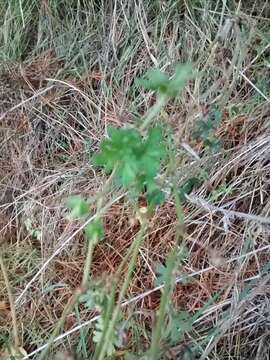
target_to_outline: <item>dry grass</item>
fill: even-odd
[[[1,198],[0,238],[1,251],[15,298],[19,336],[24,349],[29,353],[46,342],[74,289],[80,284],[85,254],[84,239],[78,230],[81,225],[67,220],[64,200],[71,194],[80,194],[91,199],[101,190],[106,176],[94,168],[89,159],[96,150],[107,126],[130,123],[154,101],[153,94],[145,94],[134,86],[134,79],[149,67],[155,65],[169,71],[176,62],[192,61],[201,74],[187,86],[180,98],[169,103],[160,116],[160,120],[173,128],[175,139],[180,139],[176,175],[179,183],[203,170],[209,174],[196,191],[191,193],[184,204],[185,220],[185,245],[189,256],[177,271],[177,276],[192,274],[192,281],[178,281],[173,294],[173,302],[177,309],[193,314],[203,309],[189,333],[175,346],[164,343],[164,358],[175,359],[188,347],[198,352],[200,359],[267,359],[269,351],[269,235],[270,231],[269,204],[270,181],[269,76],[269,49],[267,39],[267,8],[258,14],[247,4],[238,10],[238,18],[242,23],[230,19],[238,9],[228,3],[222,16],[222,6],[202,6],[201,1],[187,2],[182,7],[166,1],[159,10],[147,2],[124,3],[104,5],[96,9],[95,29],[86,30],[85,24],[91,21],[82,4],[80,20],[73,16],[70,22],[74,32],[82,32],[72,38],[71,33],[62,34],[70,37],[69,49],[64,48],[59,22],[55,22],[53,2],[45,2],[43,9],[52,23],[50,38],[43,39],[46,28],[40,30],[40,39],[27,55],[15,61],[4,59],[1,72],[0,175]],[[173,202],[169,197],[165,204],[156,211],[152,218],[137,261],[136,271],[128,290],[128,301],[123,304],[125,319],[132,319],[125,348],[138,354],[149,344],[149,332],[154,322],[154,312],[159,306],[161,289],[155,285],[155,263],[163,263],[174,244],[176,216]],[[105,288],[110,286],[110,281],[138,231],[138,221],[130,200],[117,189],[113,189],[107,200],[113,203],[105,212],[106,239],[95,250],[92,270],[94,278],[99,279]],[[192,133],[199,119],[208,113],[212,104],[218,104],[222,110],[222,120],[215,134],[223,141],[224,149],[217,153],[206,152],[200,142],[194,140]],[[6,287],[0,274],[0,346],[11,342],[11,316]],[[59,348],[73,349],[77,344],[77,332],[64,337]],[[89,321],[96,314],[80,306],[80,321],[88,331]],[[74,311],[66,320],[63,332],[68,332],[80,324]],[[217,40],[216,33],[222,37],[229,20],[231,28],[224,40]],[[180,144],[189,144],[200,158],[195,157]],[[66,22],[62,31],[68,31]],[[211,298],[213,302],[203,308]]]

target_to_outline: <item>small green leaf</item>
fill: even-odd
[[[189,251],[187,247],[183,245],[180,245],[182,246],[178,249],[177,254],[178,260],[179,262],[183,262],[188,260],[190,255]]]
[[[178,64],[177,66],[176,64],[176,69],[175,74],[171,80],[170,80],[167,93],[169,96],[173,97],[177,96],[179,92],[183,89],[187,82],[187,81],[191,79],[192,75],[192,66],[189,64]]]
[[[31,236],[35,239],[39,240],[39,242],[42,238],[42,231],[40,229],[36,228],[33,227],[32,223],[30,218],[27,218],[24,222],[24,224],[30,236]]]
[[[184,350],[182,359],[185,360],[195,360],[195,356],[192,351],[189,347],[185,347]]]
[[[74,219],[79,218],[81,218],[89,214],[89,207],[86,201],[80,196],[70,196],[66,201],[66,206],[71,210],[70,217]]]
[[[195,129],[193,133],[194,138],[203,140],[204,145],[213,151],[219,151],[222,145],[222,142],[215,136],[215,132],[218,127],[220,124],[222,116],[221,112],[218,106],[214,105],[211,110],[206,119],[199,120]]]
[[[167,273],[168,271],[167,266],[160,263],[161,264],[157,264],[155,268],[155,272],[157,276],[155,283],[156,286],[159,286],[164,284],[166,279]]]
[[[102,310],[106,309],[108,305],[110,300],[109,295],[103,290],[105,289],[98,286],[92,285],[91,290],[89,290],[85,293],[80,296],[79,301],[79,302],[84,304],[89,310],[96,310],[102,312]]]
[[[102,340],[102,336],[105,330],[106,330],[105,326],[105,322],[102,316],[97,320],[96,324],[95,329],[93,333],[93,341],[97,344]],[[115,329],[109,342],[106,351],[108,356],[109,356],[113,355],[116,350],[116,348],[120,346],[120,337],[117,330]]]
[[[184,202],[186,199],[185,195],[190,193],[196,186],[200,185],[201,182],[199,178],[195,177],[190,177],[192,178],[188,178],[179,188],[178,191],[178,195],[181,202]]]
[[[96,243],[104,238],[104,229],[101,221],[99,220],[93,220],[84,228],[84,232],[87,239],[87,240],[92,241]]]
[[[146,89],[157,91],[170,97],[174,97],[178,95],[179,91],[183,89],[187,82],[192,76],[192,66],[189,64],[177,64],[174,76],[170,79],[166,74],[158,69],[152,69],[148,70],[144,76],[137,81]]]
[[[162,93],[166,93],[168,89],[169,79],[167,75],[159,70],[160,69],[151,69],[146,72],[146,73],[142,78],[137,81],[146,89],[149,90],[158,91]]]
[[[119,176],[120,176],[122,184],[125,186],[127,186],[133,182],[135,180],[137,171],[138,171],[138,164],[136,160],[131,158],[129,162],[127,161],[122,164],[120,165],[123,165],[119,168],[118,175]]]
[[[162,194],[159,190],[156,184],[155,178],[160,168],[161,160],[165,157],[166,153],[164,142],[162,138],[162,129],[158,127],[154,127],[149,129],[147,134],[144,138],[136,129],[120,129],[110,128],[109,133],[109,137],[102,141],[99,152],[94,159],[96,164],[104,167],[106,171],[111,171],[115,168],[115,174],[118,184],[119,184],[129,189],[130,193],[138,195],[146,189],[148,197],[152,198],[153,202],[162,203]]]
[[[169,324],[169,334],[170,339],[173,343],[177,341],[182,338],[185,332],[188,332],[192,330],[192,318],[187,312],[183,311],[178,313],[175,311],[173,317],[172,315],[171,321]]]
[[[221,150],[222,146],[222,141],[215,137],[211,137],[213,138],[206,139],[204,142],[205,146],[208,146],[213,152],[217,152]]]
[[[151,192],[147,192],[146,197],[149,203],[153,205],[162,205],[164,203],[165,199],[165,194],[161,190],[157,189]]]
[[[46,294],[51,293],[56,289],[59,290],[57,289],[69,288],[67,287],[69,286],[64,283],[58,283],[50,285],[43,289],[42,294]]]

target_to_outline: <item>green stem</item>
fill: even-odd
[[[93,360],[97,359],[99,355],[104,342],[104,338],[106,334],[106,332],[109,326],[112,316],[115,304],[115,300],[118,284],[118,280],[119,280],[122,273],[124,267],[127,261],[131,255],[133,250],[132,246],[131,246],[122,260],[120,266],[118,267],[112,287],[110,296],[110,300],[108,306],[104,315],[104,329],[101,336],[100,340],[95,349],[95,354],[94,352]]]
[[[82,288],[86,288],[89,280],[93,254],[96,243],[94,240],[89,240],[88,243],[88,250],[86,259],[85,264],[83,275],[82,284]]]
[[[169,302],[169,298],[171,295],[174,285],[174,279],[173,272],[177,262],[177,247],[184,238],[184,232],[183,228],[184,224],[184,213],[180,202],[177,193],[177,186],[175,182],[173,185],[173,193],[175,201],[175,206],[178,222],[176,229],[175,240],[175,246],[170,255],[166,263],[167,267],[166,275],[164,281],[164,286],[160,304],[156,326],[153,332],[152,342],[150,348],[149,356],[149,360],[154,360],[158,359],[158,355],[160,351],[160,342],[162,334],[162,329],[166,312],[167,305]],[[175,158],[172,153],[170,158],[172,165]]]
[[[93,360],[97,359],[102,349],[103,344],[107,329],[108,329],[112,316],[115,305],[115,298],[116,294],[117,286],[116,280],[113,285],[112,292],[111,290],[110,298],[108,306],[104,315],[101,312],[101,316],[105,317],[104,318],[104,327],[102,332],[101,337],[98,344],[97,344],[95,348],[95,352],[93,356]]]
[[[72,310],[77,301],[79,297],[82,293],[81,289],[77,289],[74,293],[65,307],[63,311],[62,315],[55,328],[48,342],[46,347],[42,352],[40,356],[40,360],[44,360],[47,356],[50,348],[54,341],[54,340],[57,336],[64,325],[66,319]]]
[[[87,348],[85,338],[85,333],[84,328],[81,327],[79,330],[80,334],[80,338],[81,338],[79,345],[81,344],[82,354],[83,360],[88,360]],[[80,316],[79,308],[77,303],[75,306],[75,311],[78,323],[80,325],[82,324]],[[80,348],[80,346],[77,347]]]
[[[112,317],[104,337],[104,341],[101,348],[100,353],[93,359],[103,360],[106,355],[107,349],[112,337],[116,322],[117,322],[121,307],[121,303],[124,297],[130,283],[131,278],[135,267],[137,258],[139,251],[140,246],[143,239],[146,228],[146,223],[143,223],[139,232],[137,236],[132,245],[132,255],[126,276],[120,292],[118,301],[112,315]]]
[[[160,341],[162,333],[162,329],[164,325],[164,318],[166,314],[166,310],[167,306],[173,287],[173,272],[175,265],[177,257],[177,252],[175,248],[169,257],[167,261],[167,270],[166,275],[164,281],[164,286],[160,306],[158,313],[158,317],[157,322],[155,328],[153,332],[152,341],[151,345],[148,360],[158,360],[158,355],[160,351]]]
[[[81,285],[74,293],[65,307],[62,314],[60,319],[57,324],[51,336],[50,337],[46,347],[41,354],[40,360],[44,360],[46,358],[50,348],[53,343],[55,338],[57,337],[60,331],[64,325],[66,319],[78,301],[80,296],[86,291],[90,274],[91,265],[92,261],[92,257],[94,249],[96,243],[93,238],[93,241],[90,240],[88,243],[88,248],[82,280]]]
[[[168,101],[168,96],[163,94],[158,96],[156,103],[155,103],[149,110],[145,116],[144,120],[141,126],[140,125],[140,130],[145,130],[149,125],[152,121],[158,114]]]

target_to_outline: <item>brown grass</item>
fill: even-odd
[[[88,154],[95,152],[107,125],[121,126],[133,122],[132,101],[121,89],[131,87],[135,77],[146,69],[145,49],[137,52],[133,65],[129,64],[123,71],[120,88],[115,87],[112,74],[105,76],[104,69],[98,67],[79,78],[62,75],[65,63],[52,51],[46,51],[22,63],[5,64],[0,74],[1,88],[0,161],[0,245],[14,295],[17,299],[42,265],[68,238],[72,239],[34,281],[17,307],[20,339],[24,348],[28,353],[45,343],[53,329],[74,289],[80,284],[85,256],[85,241],[82,234],[73,235],[81,224],[67,220],[64,202],[67,196],[78,193],[88,198],[97,194],[105,180],[105,175],[93,167]],[[200,358],[220,359],[229,356],[242,360],[249,351],[248,358],[266,359],[265,350],[268,346],[269,288],[269,277],[261,271],[269,261],[269,250],[259,251],[269,245],[269,194],[270,190],[269,159],[270,141],[269,118],[269,101],[253,101],[258,92],[235,71],[229,79],[235,82],[229,101],[223,105],[222,118],[216,134],[223,142],[225,150],[216,154],[206,153],[201,142],[193,140],[192,129],[202,114],[207,115],[211,104],[221,97],[228,80],[227,76],[232,53],[224,54],[224,46],[216,44],[215,56],[210,59],[204,49],[213,50],[214,43],[206,32],[205,39],[196,27],[196,34],[187,11],[185,24],[187,31],[185,40],[189,45],[187,52],[180,57],[194,60],[204,69],[205,59],[210,76],[190,83],[179,100],[170,103],[161,115],[161,120],[170,124],[175,132],[175,137],[190,144],[200,157],[200,161],[195,160],[182,148],[178,150],[179,166],[175,172],[179,183],[202,167],[207,169],[209,176],[184,204],[185,220],[185,245],[190,255],[177,270],[177,277],[205,270],[186,282],[178,282],[173,293],[173,302],[177,309],[193,314],[221,290],[221,295],[201,315],[194,325],[194,341],[205,341]],[[111,206],[104,215],[105,239],[95,250],[92,269],[93,278],[102,280],[107,287],[138,231],[139,223],[130,200],[126,197]],[[128,300],[155,287],[155,267],[157,263],[165,263],[166,257],[173,246],[176,227],[176,216],[173,201],[169,198],[153,215],[137,261],[136,270],[128,291]],[[138,316],[139,324],[149,330],[154,322],[155,310],[159,309],[161,290],[157,289],[150,294],[142,297],[131,306],[125,308],[125,317]],[[11,316],[6,291],[0,274],[0,332],[8,337],[11,330]],[[256,55],[252,49],[253,44],[262,40],[256,32],[242,64],[248,65]],[[151,94],[139,101],[137,112],[143,112],[155,98]],[[66,320],[63,332],[68,331],[77,325],[77,317],[72,313]],[[167,357],[175,356],[192,342],[189,338],[182,341]],[[81,322],[86,321],[96,314],[81,306]],[[26,229],[25,221],[30,221],[31,227],[43,235],[38,239]],[[256,74],[256,61],[245,73],[251,80]],[[208,333],[216,325],[220,331],[216,337],[207,337]],[[250,283],[253,287],[242,300],[241,293]],[[49,91],[28,101],[38,91],[51,87]],[[104,85],[111,87],[112,94],[107,100]],[[167,31],[168,42],[174,40],[175,32]],[[129,333],[127,348],[132,348],[132,338]],[[142,347],[146,347],[147,339],[142,335]],[[60,285],[49,291],[50,285]],[[202,48],[202,53],[198,55],[197,48]],[[233,38],[231,52],[235,46]],[[58,80],[49,82],[48,78]]]

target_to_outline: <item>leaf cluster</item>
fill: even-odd
[[[190,193],[193,189],[201,184],[201,180],[197,177],[189,177],[178,189],[178,195],[181,202],[184,202],[186,199],[185,195]]]
[[[171,78],[165,73],[157,69],[149,69],[146,73],[142,78],[138,80],[139,84],[143,86],[145,89],[150,90],[156,91],[160,93],[169,97],[173,97],[177,96],[180,90],[183,89],[187,81],[191,78],[192,66],[189,64],[177,64],[175,70],[175,75]]]
[[[108,137],[101,142],[99,153],[94,158],[96,165],[103,166],[106,172],[110,172],[115,170],[115,175],[119,184],[124,187],[129,189],[132,193],[137,195],[145,191],[149,200],[157,203],[163,200],[155,179],[160,168],[161,160],[165,158],[166,150],[162,135],[162,131],[160,127],[154,127],[149,129],[145,138],[135,129],[121,128],[123,129],[110,128],[108,132]]]
[[[221,120],[221,112],[217,105],[213,107],[213,108],[205,119],[200,119],[202,120],[198,121],[197,125],[194,131],[194,137],[203,141],[204,145],[214,151],[218,151],[221,147],[221,143],[219,139],[215,136],[215,132],[220,124]]]
[[[70,215],[69,215],[71,219],[84,219],[88,216],[90,215],[89,206],[86,200],[84,199],[80,196],[70,196],[66,201],[66,205],[70,210]],[[84,227],[84,233],[87,240],[91,241],[96,244],[97,243],[104,238],[104,230],[103,225],[100,219],[94,219]]]

